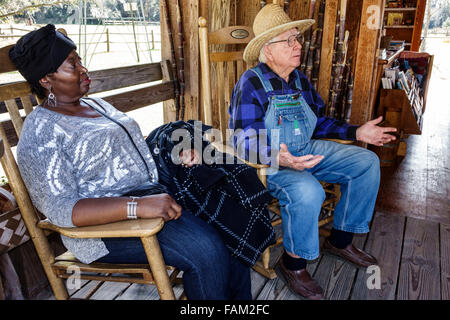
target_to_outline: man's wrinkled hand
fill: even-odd
[[[360,127],[356,131],[356,140],[360,141],[378,146],[382,146],[387,143],[396,139],[396,137],[387,132],[395,132],[398,130],[393,127],[384,127],[376,126],[383,120],[382,116],[381,116],[373,120],[369,121]]]
[[[323,160],[324,156],[322,155],[310,155],[312,154],[297,157],[292,155],[288,150],[286,144],[280,144],[280,150],[278,156],[278,160],[279,166],[287,167],[301,171],[308,168],[312,168],[318,164],[319,162]]]

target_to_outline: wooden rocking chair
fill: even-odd
[[[34,109],[30,98],[31,91],[27,82],[23,81],[4,85],[0,85],[0,101],[4,101],[11,120],[2,122],[0,129],[0,142],[4,147],[4,154],[1,158],[1,163],[6,174],[26,226],[37,252],[56,299],[69,299],[69,294],[63,279],[73,276],[74,270],[80,271],[79,279],[136,283],[147,284],[155,284],[161,299],[174,299],[175,297],[171,282],[179,282],[177,276],[179,270],[165,265],[156,235],[162,228],[164,224],[163,218],[130,220],[95,226],[68,228],[59,227],[42,218],[32,203],[19,171],[10,146],[15,145],[20,137],[23,122],[23,118],[20,114],[16,98],[20,99],[26,116]],[[136,237],[141,239],[148,259],[148,264],[140,265],[132,265],[97,263],[85,264],[81,263],[68,251],[56,258],[46,237],[50,232],[55,232],[71,238],[81,238]],[[0,48],[0,73],[10,72],[16,70],[9,58],[8,52],[11,46]],[[90,75],[95,80],[95,71]],[[172,270],[170,278],[167,269]],[[165,96],[161,101],[169,99]],[[161,67],[158,75],[161,77]],[[156,63],[151,65],[156,68]],[[111,89],[105,87],[105,91]]]
[[[252,29],[246,26],[235,26],[223,28],[208,34],[207,22],[205,18],[199,17],[199,39],[201,70],[201,91],[205,123],[221,129],[223,141],[226,141],[226,129],[228,125],[228,117],[227,110],[231,100],[232,91],[241,74],[252,66],[243,61],[243,51],[246,45],[254,36]],[[321,181],[327,196],[323,204],[319,224],[319,233],[325,236],[329,235],[329,231],[321,227],[333,221],[332,213],[340,197],[339,185]],[[277,261],[282,251],[280,249],[277,256],[271,258],[271,250],[283,242],[282,236],[278,236],[275,243],[267,248],[262,254],[262,258],[253,267],[256,271],[268,278],[272,279],[277,277],[273,266]],[[273,214],[272,219],[272,225],[277,228],[281,223],[281,215],[278,200],[274,200],[268,207]],[[266,186],[266,175],[267,165],[255,164],[242,160],[248,165],[257,169],[260,180]],[[216,148],[224,152],[235,154],[234,150],[221,142],[212,142]],[[341,143],[349,144],[353,141],[332,140]],[[213,113],[218,115],[218,120],[213,118]],[[216,45],[215,52],[210,48]],[[212,67],[216,67],[215,71],[211,72]],[[212,79],[211,74],[217,75]]]

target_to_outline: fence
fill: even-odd
[[[97,27],[103,27],[102,32],[90,31],[77,25],[66,25],[68,28],[68,36],[77,44],[80,54],[84,53],[84,60],[87,60],[88,52],[88,48],[94,46],[94,51],[90,53],[92,60],[92,55],[106,52],[107,53],[111,52],[112,44],[121,45],[125,44],[130,51],[135,51],[137,62],[141,62],[139,52],[145,51],[160,50],[161,34],[152,29],[148,30],[145,28],[144,32],[134,31],[125,30],[126,26],[131,26],[127,20],[122,24],[117,24],[117,20],[106,23],[102,25],[88,25],[89,28]],[[0,26],[0,42],[5,41],[12,43],[28,32],[38,29],[38,27],[31,27],[27,29],[11,25],[5,26]],[[146,50],[139,48],[139,44],[147,44]],[[104,45],[105,51],[98,50],[98,45]],[[74,28],[79,28],[77,33],[74,33]],[[120,51],[122,47],[116,46],[116,49]],[[129,46],[134,44],[134,50]],[[153,27],[159,27],[159,25],[153,25]],[[140,40],[143,36],[146,40]]]
[[[89,35],[93,36],[98,35],[105,35],[105,41],[99,41],[83,43],[81,44],[88,44],[86,45],[101,43],[105,43],[107,48],[107,52],[109,52],[110,44],[113,43],[124,43],[122,42],[115,42],[110,40],[110,35],[120,35],[124,36],[133,35],[150,35],[150,42],[152,46],[151,50],[155,50],[155,43],[160,43],[160,33],[156,33],[152,30],[148,33],[127,33],[113,32],[109,32],[109,28],[105,28],[105,32],[93,33],[91,32],[83,33],[83,35]],[[0,39],[18,38],[22,37],[26,33],[37,29],[39,28],[28,29],[18,28],[13,26],[5,27],[0,27]],[[73,34],[69,33],[68,36],[73,39],[79,36],[79,34]],[[147,43],[147,41],[131,41],[127,43],[134,43],[136,42],[141,43]],[[26,32],[22,34],[15,34],[13,30],[20,31]],[[4,34],[5,30],[9,30],[9,34]]]

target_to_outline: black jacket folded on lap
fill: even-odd
[[[172,133],[177,129],[183,129],[188,132],[191,140],[191,146],[194,147],[194,136],[203,137],[203,133],[212,127],[206,125],[194,126],[194,120],[172,122],[162,125],[151,132],[146,140],[157,166],[161,184],[167,187],[169,192],[182,207],[215,227],[232,255],[248,266],[252,266],[267,247],[275,242],[275,232],[272,226],[267,205],[273,199],[258,178],[255,169],[240,163],[233,157],[234,163],[230,164],[229,154],[225,154],[213,149],[208,150],[214,158],[223,160],[211,164],[201,163],[188,168],[173,163],[171,154],[172,149],[182,140],[172,141]],[[210,143],[205,139],[201,139],[201,150],[197,150],[201,154]]]

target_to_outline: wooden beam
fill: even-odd
[[[184,54],[185,52],[186,86],[186,92],[185,101],[186,107],[185,120],[190,119],[194,119],[201,120],[201,117],[199,99],[200,91],[199,86],[200,66],[198,29],[199,7],[199,0],[190,0],[188,1],[179,1],[182,6],[185,41],[185,47]]]
[[[160,84],[118,94],[110,96],[104,98],[104,100],[112,104],[116,108],[122,112],[126,112],[130,111],[159,102],[168,100],[173,99],[174,95],[174,89],[172,81],[168,81]]]
[[[261,1],[259,0],[238,0],[238,4],[237,5],[238,9],[236,15],[237,13],[237,25],[244,25],[252,27],[253,25],[254,19],[256,15],[259,11],[260,9],[260,5]]]
[[[319,77],[318,84],[318,93],[327,106],[329,96],[332,67],[333,50],[335,37],[335,29],[336,23],[337,11],[339,0],[327,0],[325,9],[324,22],[321,57]]]
[[[125,112],[131,111],[142,107],[173,99],[174,95],[174,90],[173,81],[167,81],[160,84],[142,88],[137,90],[133,90],[118,94],[102,98],[111,104],[120,111]],[[4,129],[9,143],[12,147],[17,145],[18,141],[17,135],[11,120],[0,121],[0,124]],[[21,120],[25,120],[23,116]]]
[[[440,263],[439,238],[439,223],[431,221],[412,218],[408,216],[406,225],[400,269],[397,292],[397,300],[441,300]]]
[[[89,72],[92,82],[90,87],[89,94],[111,90],[150,82],[157,81],[162,79],[161,64],[158,62],[148,64],[136,65],[118,68],[101,70]]]
[[[0,73],[3,73],[12,71],[16,70],[16,68],[9,58],[9,50],[14,46],[13,44],[8,46],[0,49],[0,62],[1,60],[0,69]]]
[[[376,62],[377,58],[376,54],[380,39],[379,35],[382,21],[383,8],[384,0],[363,0],[362,11],[358,40],[356,64],[355,67],[355,74],[352,111],[351,118],[351,124],[362,124],[371,119],[370,104],[373,95],[372,91],[373,87],[373,76],[374,70],[377,65]],[[379,20],[377,25],[375,25],[373,8],[379,8]]]
[[[168,31],[168,27],[166,23],[165,18],[161,18],[160,28],[161,30],[161,57],[164,61],[166,59],[171,60],[171,45],[169,40]],[[162,3],[164,1],[167,3],[167,7],[169,18],[171,22],[172,28],[172,35],[176,35],[176,27],[175,10],[174,1],[164,0],[160,1],[160,7],[161,17],[164,17],[165,13],[164,6]],[[176,120],[176,114],[173,102],[172,101],[168,101],[163,103],[163,119],[164,123],[170,122]],[[172,44],[176,49],[176,44]],[[177,51],[179,50],[175,50],[175,54],[177,55]],[[173,72],[177,72],[177,70],[173,70]]]
[[[426,6],[426,0],[418,0],[418,4],[416,9],[416,13],[415,17],[413,34],[411,44],[411,51],[419,51],[419,50],[421,43],[421,31],[422,29],[425,12]]]

